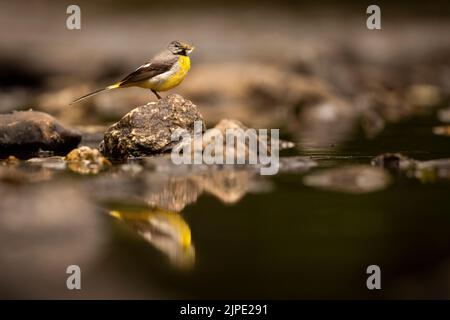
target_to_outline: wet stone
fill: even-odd
[[[30,166],[34,166],[53,170],[65,170],[66,168],[66,163],[63,156],[53,156],[51,157],[42,157],[32,158],[26,161],[26,164]]]
[[[29,111],[23,111],[7,114],[0,114],[0,155],[31,155],[40,150],[52,151],[58,153],[64,153],[76,147],[81,140],[81,136],[79,132],[64,126],[58,121],[50,115],[41,112]]]
[[[111,162],[102,155],[98,149],[94,149],[86,146],[81,147],[73,150],[67,155],[65,159],[67,163],[68,168],[72,171],[81,174],[98,174],[100,171],[105,170],[111,166]]]
[[[371,164],[374,166],[381,167],[390,170],[395,171],[399,171],[411,169],[416,165],[416,161],[403,155],[399,153],[385,153],[378,156],[372,159]]]
[[[418,85],[412,85],[407,91],[406,95],[406,99],[410,102],[412,106],[420,111],[422,109],[426,109],[439,106],[443,100],[443,94],[439,88],[435,86],[431,85],[423,84]]]
[[[433,133],[437,135],[448,136],[450,136],[450,126],[438,126],[433,128]]]
[[[358,194],[373,192],[381,190],[387,187],[390,182],[390,175],[383,169],[366,165],[356,165],[354,166],[350,166],[338,168],[327,169],[307,175],[303,180],[305,185],[331,191]]]
[[[317,162],[307,157],[297,156],[293,156],[291,157],[282,157],[279,159],[279,163],[280,167],[279,172],[294,172],[298,173],[301,172],[305,172],[312,168],[317,166]]]
[[[184,170],[188,169],[187,165],[192,166],[191,170],[201,170],[216,166],[221,166],[243,168],[263,171],[265,167],[274,168],[274,163],[277,161],[280,150],[293,148],[296,145],[292,142],[278,139],[279,132],[265,129],[257,129],[248,127],[238,120],[224,118],[214,127],[205,131],[202,135],[197,134],[198,130],[194,136],[184,137],[174,148],[175,162],[184,166]]]
[[[3,160],[0,160],[0,165],[3,166],[9,167],[10,166],[15,166],[19,164],[20,164],[20,160],[18,159],[14,156],[9,156],[9,157]]]
[[[261,136],[259,129],[253,129],[248,127],[240,121],[233,119],[223,119],[218,122],[214,128],[215,129],[221,132],[224,138],[227,132],[237,132],[241,131],[249,133],[249,129],[256,133],[253,137],[258,142],[259,146],[266,146],[268,150],[269,154],[271,150],[271,142],[270,129],[268,132],[267,136]],[[290,149],[295,147],[295,143],[285,140],[279,139],[279,150]],[[206,134],[203,141],[203,148],[206,144],[213,143],[213,137]],[[249,147],[248,140],[245,141],[246,154],[250,153]],[[251,138],[253,134],[248,134],[249,138]]]
[[[378,156],[372,160],[372,165],[385,168],[392,171],[396,171],[400,172],[409,178],[416,178],[425,183],[433,183],[442,180],[450,179],[450,159],[445,158],[443,159],[436,159],[424,161],[415,160],[398,153],[387,153]]]
[[[194,129],[194,121],[204,121],[195,104],[179,95],[175,94],[170,94],[163,99],[140,106],[131,111],[127,114],[118,122],[108,128],[100,145],[100,151],[107,157],[119,159],[164,153],[170,151],[174,144],[171,140],[172,133],[180,129],[185,129],[192,133]]]
[[[450,179],[450,159],[437,159],[435,160],[424,161],[418,163],[414,172],[414,176],[423,182],[434,182],[438,180],[445,179]]]
[[[447,108],[439,110],[437,113],[437,115],[438,119],[442,122],[449,123],[450,121],[450,107],[447,107]]]

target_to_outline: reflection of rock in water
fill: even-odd
[[[0,276],[0,296],[11,298],[33,298],[37,297],[42,298],[69,297],[69,291],[65,288],[67,266],[74,264],[79,265],[87,274],[94,264],[102,245],[101,223],[95,213],[95,209],[84,195],[65,185],[48,183],[45,188],[34,186],[9,187],[2,191],[0,206],[0,256],[1,271]]]
[[[169,157],[153,157],[144,159],[144,165],[147,169],[146,173],[139,176],[144,179],[147,186],[145,194],[142,195],[146,200],[150,204],[176,211],[180,211],[187,205],[196,202],[199,196],[205,192],[210,194],[216,197],[223,202],[228,204],[238,202],[247,192],[257,192],[265,189],[258,188],[257,182],[262,182],[256,167],[217,166],[213,165],[174,165]]]
[[[189,226],[179,213],[155,207],[144,211],[111,211],[110,214],[114,217],[119,219],[129,225],[147,241],[159,250],[168,256],[171,262],[176,266],[184,268],[189,268],[193,266],[195,262],[195,249],[192,243],[191,236],[191,231]]]
[[[64,170],[66,167],[65,163],[62,157],[54,156],[56,157],[36,158],[32,158],[26,161],[22,161],[12,156],[7,159],[0,162],[0,182],[5,182],[11,184],[21,184],[42,182],[50,180],[55,177],[56,171]]]
[[[251,191],[254,185],[253,180],[257,178],[254,171],[227,169],[222,170],[213,170],[180,176],[164,176],[153,174],[148,174],[147,178],[152,186],[146,192],[144,196],[146,201],[151,205],[155,205],[176,211],[181,211],[188,205],[196,202],[200,195],[205,192],[213,195],[225,203],[230,204],[235,203],[241,199],[247,192]]]
[[[145,200],[151,205],[156,205],[175,211],[182,211],[186,205],[196,202],[202,191],[202,190],[194,180],[189,177],[183,177],[169,176],[159,180],[152,180],[154,181],[158,181],[159,186],[157,188],[153,188],[145,194]],[[149,179],[155,178],[151,175],[148,175]]]
[[[188,205],[196,202],[200,195],[205,192],[216,197],[224,203],[231,204],[238,202],[249,192],[256,193],[270,191],[271,183],[259,175],[259,168],[248,166],[238,167],[234,166],[182,165],[174,165],[169,156],[162,156],[142,159],[142,165],[134,164],[133,167],[139,168],[138,173],[130,175],[130,165],[126,165],[124,170],[118,174],[105,176],[90,183],[85,187],[95,189],[95,194],[103,198],[118,198],[144,200],[150,205],[164,208],[174,211],[181,211]],[[318,164],[307,157],[286,157],[280,159],[280,172],[306,172]]]
[[[255,177],[255,172],[251,171],[227,169],[226,170],[212,171],[200,176],[194,176],[193,178],[201,189],[213,195],[225,203],[230,204],[238,202],[245,194],[249,192],[252,185],[252,181]]]

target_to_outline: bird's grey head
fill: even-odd
[[[168,50],[177,55],[182,55],[186,56],[190,54],[194,49],[195,47],[186,43],[179,41],[172,41],[168,46]]]

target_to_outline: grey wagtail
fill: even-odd
[[[120,81],[104,88],[81,97],[72,102],[72,104],[106,90],[135,86],[149,89],[161,100],[161,96],[157,92],[170,90],[180,84],[186,76],[190,68],[190,60],[189,55],[194,49],[192,45],[178,41],[172,41],[165,50],[156,55],[149,61],[135,70]]]

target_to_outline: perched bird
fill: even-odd
[[[132,87],[134,86],[149,89],[161,100],[161,96],[157,92],[170,90],[180,84],[186,76],[190,68],[190,61],[189,54],[196,48],[188,44],[178,41],[172,41],[165,50],[156,55],[149,61],[135,70],[120,81],[104,88],[81,97],[72,102],[72,104],[99,93],[103,91],[119,88]]]

